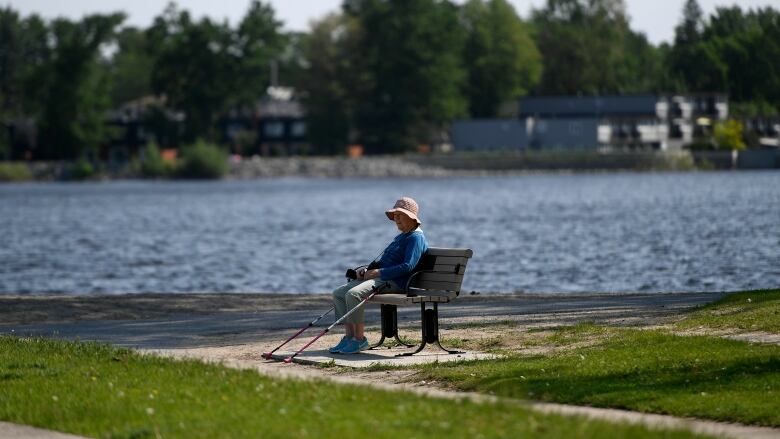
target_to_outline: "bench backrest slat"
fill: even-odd
[[[414,276],[420,281],[428,281],[451,282],[462,282],[463,274],[449,273],[426,273],[428,272]]]
[[[427,250],[418,268],[424,272],[414,276],[410,287],[419,289],[449,291],[459,292],[462,282],[466,266],[473,253],[470,249],[433,248]]]
[[[456,265],[446,264],[436,264],[432,267],[430,269],[437,272],[443,273],[460,274],[460,275],[464,274],[466,265],[465,263]]]
[[[466,264],[469,258],[464,257],[442,256],[434,255],[436,258],[436,265],[449,265]]]

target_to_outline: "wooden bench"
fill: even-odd
[[[463,352],[445,349],[441,345],[439,339],[438,304],[451,302],[458,297],[467,264],[473,253],[471,249],[441,248],[429,248],[421,258],[403,291],[376,294],[369,302],[381,304],[381,339],[371,349],[381,347],[387,338],[393,338],[403,346],[414,347],[405,343],[399,338],[397,323],[397,306],[420,304],[421,314],[421,327],[422,341],[415,351],[400,354],[396,356],[409,356],[421,352],[427,344],[435,344],[444,351],[453,354]],[[432,304],[432,308],[428,308],[427,304]]]

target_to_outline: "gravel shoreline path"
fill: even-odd
[[[301,328],[314,317],[331,306],[329,294],[299,295],[261,294],[128,294],[91,296],[0,296],[0,334],[35,334],[62,338],[100,341],[133,348],[162,349],[234,345],[278,339],[291,330]],[[603,324],[652,326],[665,323],[685,310],[714,301],[727,293],[706,293],[600,294],[521,294],[515,295],[489,294],[464,296],[452,303],[439,307],[442,329],[452,324],[513,322],[522,327],[550,327],[589,321]],[[399,325],[416,334],[419,320],[419,307],[399,308]],[[379,322],[379,306],[371,306],[366,312],[367,326],[376,326]]]

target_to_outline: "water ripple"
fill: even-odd
[[[16,184],[0,186],[0,293],[65,293],[69,294],[139,292],[326,292],[342,282],[345,268],[369,261],[396,233],[382,213],[401,195],[411,195],[420,202],[426,235],[433,246],[470,247],[476,252],[464,282],[464,290],[504,292],[661,291],[729,290],[780,286],[780,172],[712,173],[547,175],[477,178],[423,179],[268,180],[245,182],[128,182],[65,184]]]

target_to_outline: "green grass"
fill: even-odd
[[[419,437],[457,437],[620,438],[697,438],[689,432],[650,431],[645,428],[536,413],[510,402],[487,404],[427,398],[400,392],[388,392],[362,387],[316,381],[274,380],[252,371],[233,370],[219,365],[159,358],[105,345],[40,339],[26,339],[3,336],[0,340],[0,420],[13,422],[95,437],[126,438],[166,437],[257,437],[272,438],[337,437],[342,438],[370,436],[374,438]]]
[[[687,318],[676,325],[680,329],[688,329],[702,327],[716,329],[746,331],[762,331],[776,334],[780,333],[780,290],[775,289],[734,293],[691,313]]]
[[[23,163],[5,162],[0,162],[0,182],[11,182],[26,181],[34,179],[32,173],[27,165]]]
[[[519,356],[498,360],[454,364],[442,363],[422,367],[418,379],[439,381],[461,390],[493,394],[506,397],[605,407],[780,427],[780,347],[756,345],[713,337],[695,336],[677,336],[659,331],[607,328],[590,325],[580,325],[569,329],[562,329],[549,338],[552,343],[574,343],[587,340],[594,345],[541,356]]]

